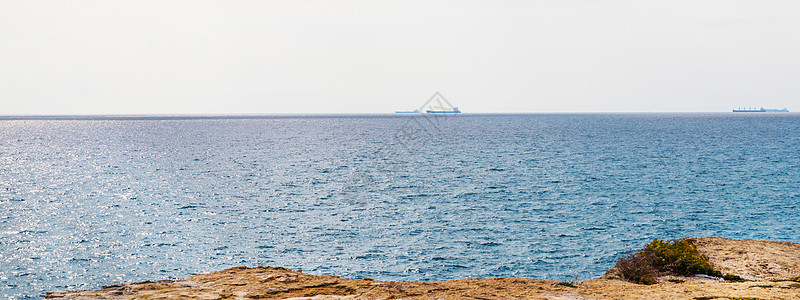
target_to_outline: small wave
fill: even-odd
[[[451,264],[443,266],[448,269],[465,269],[469,267],[463,265],[457,264]]]
[[[606,228],[598,227],[585,227],[587,228],[582,228],[582,230],[591,231],[602,231],[606,230]]]
[[[432,196],[432,195],[424,193],[419,193],[415,194],[409,194],[401,196],[400,197],[400,198],[405,199],[410,199],[423,197],[427,197]]]
[[[502,245],[502,243],[494,242],[485,242],[480,244],[480,245],[483,246],[491,247],[498,246]]]
[[[205,207],[201,205],[187,205],[185,206],[180,207],[177,209],[191,209]]]

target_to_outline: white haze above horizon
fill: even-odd
[[[737,106],[800,109],[800,1],[513,1],[138,1],[22,1],[0,0],[0,114],[187,114],[378,113],[417,108],[437,90],[464,112],[694,112],[729,111]]]

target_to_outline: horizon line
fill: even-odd
[[[309,116],[363,116],[367,115],[384,116],[400,116],[429,115],[426,113],[406,113],[400,114],[393,112],[373,113],[375,112],[355,113],[351,112],[347,113],[321,113],[315,112],[311,113],[295,112],[289,113],[281,112],[279,113],[153,113],[131,114],[118,113],[104,114],[0,114],[0,120],[19,119],[71,119],[94,118],[110,118],[115,119],[138,118],[247,118],[274,117]],[[513,115],[536,114],[742,114],[729,111],[671,111],[667,112],[653,111],[606,111],[596,112],[592,111],[582,112],[568,112],[564,111],[546,112],[465,112],[450,115]],[[765,114],[774,115],[775,113],[766,112]],[[781,114],[791,113],[795,113],[790,111]]]

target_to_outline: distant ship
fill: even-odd
[[[396,111],[394,112],[400,114],[409,113],[419,113],[419,111],[420,110],[416,109],[412,111]]]
[[[451,110],[426,110],[426,113],[461,113],[461,111],[457,108],[459,107],[455,107]]]
[[[762,107],[760,108],[742,108],[734,109],[733,112],[788,112],[790,111],[786,108],[780,109],[766,109]]]
[[[786,108],[782,108],[784,109],[765,109],[766,112],[788,112],[790,111]]]

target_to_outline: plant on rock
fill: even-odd
[[[668,275],[691,276],[695,274],[704,274],[721,278],[722,274],[711,267],[707,258],[699,254],[695,245],[686,239],[678,240],[664,241],[655,239],[643,249],[626,257],[618,259],[617,267],[622,278],[629,281],[642,284],[652,284],[656,283],[655,277],[663,275]]]

